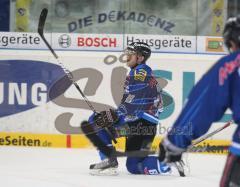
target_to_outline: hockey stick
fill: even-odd
[[[216,134],[229,126],[233,123],[233,120],[228,121],[223,127],[221,127],[210,133],[203,136],[196,140],[189,146],[188,147],[185,152],[189,152],[194,146],[202,142],[208,138]],[[116,151],[115,154],[115,156],[120,157],[126,157],[124,156],[131,157],[145,157],[151,154],[155,154],[158,152],[152,151],[138,151],[122,152]],[[183,177],[185,177],[184,164],[184,163],[181,159],[180,161],[172,163],[173,166],[176,167],[177,171],[178,171],[180,176]]]
[[[79,92],[89,107],[94,113],[98,114],[98,113],[95,109],[91,103],[84,94],[78,85],[74,80],[72,73],[67,69],[61,61],[60,61],[58,56],[53,49],[46,39],[44,35],[44,28],[48,12],[48,9],[44,8],[45,9],[42,9],[39,19],[38,30],[38,32],[40,36],[51,52],[53,56],[54,56],[58,63],[69,79]],[[105,129],[111,138],[114,142],[115,143],[117,143],[116,139],[114,137],[108,128],[105,128]]]
[[[217,129],[210,133],[204,135],[198,139],[196,140],[189,146],[188,147],[185,152],[187,152],[191,151],[192,148],[196,145],[202,142],[208,138],[214,135],[228,127],[233,123],[233,120],[231,120],[229,121],[221,127]],[[120,152],[116,152],[116,156],[119,157],[144,157],[148,155],[157,154],[157,152],[155,151],[143,151],[139,150],[139,151]]]
[[[196,140],[189,146],[188,147],[186,151],[189,152],[187,151],[191,151],[192,148],[196,145],[202,142],[208,138],[216,134],[229,126],[233,123],[235,122],[232,120],[229,121],[223,126],[210,133],[203,136]]]
[[[203,136],[196,140],[189,146],[188,147],[185,152],[190,152],[194,147],[196,145],[202,142],[208,138],[216,134],[229,126],[233,123],[233,120],[231,120],[228,122],[223,126],[210,133],[205,135],[206,136]],[[181,177],[185,177],[184,164],[183,160],[178,161],[180,162],[174,162],[173,164],[176,168],[178,170],[179,174]]]
[[[97,112],[90,102],[84,94],[76,82],[74,81],[72,73],[63,65],[59,59],[58,55],[57,55],[48,42],[45,37],[43,31],[44,31],[44,27],[48,12],[48,9],[44,8],[41,12],[39,19],[38,30],[38,32],[40,36],[44,42],[47,46],[48,48],[56,59],[58,63],[61,67],[69,79],[74,85],[90,108],[94,113],[98,113]]]
[[[153,154],[154,154],[158,153],[154,151],[147,151],[143,150],[137,151],[132,151],[126,152],[114,151],[105,145],[99,138],[99,137],[93,134],[94,135],[88,135],[88,138],[91,139],[95,146],[97,147],[103,152],[110,157],[114,156],[117,157],[146,157]],[[188,147],[185,152],[190,152],[193,147],[201,142],[214,135],[226,128],[230,126],[233,122],[233,120],[232,120],[228,122],[223,126],[208,134],[207,134],[196,140],[189,146]],[[169,164],[175,167],[181,177],[185,177],[184,164],[183,160],[181,160],[177,162],[169,163]]]

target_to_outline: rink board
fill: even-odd
[[[86,148],[93,147],[91,143],[88,141],[84,135],[73,135],[41,134],[19,133],[0,133],[0,146],[13,146],[36,147],[59,148]],[[220,154],[228,154],[228,146],[230,145],[230,141],[226,140],[216,140],[210,139],[212,140],[207,140],[195,146],[191,152],[197,153]],[[118,143],[115,145],[117,149],[124,150],[125,146],[125,138],[117,138]],[[160,140],[161,141],[162,137],[156,137],[152,145],[152,149],[157,151]]]
[[[82,121],[88,119],[88,116],[92,113],[76,89],[65,80],[60,79],[65,75],[62,70],[50,53],[46,50],[1,50],[0,53],[1,76],[0,87],[0,131],[6,133],[17,133],[17,136],[29,136],[33,138],[41,138],[41,144],[37,141],[28,143],[31,144],[45,146],[51,141],[51,147],[86,147],[90,145],[82,136],[79,126]],[[61,61],[73,74],[76,81],[97,110],[102,110],[111,107],[116,107],[121,99],[123,82],[128,71],[125,65],[120,52],[61,51],[57,51]],[[167,81],[167,85],[162,89],[166,95],[173,100],[167,100],[164,112],[160,116],[160,126],[157,136],[162,137],[168,132],[171,126],[181,110],[188,94],[196,82],[213,64],[222,55],[179,54],[157,53],[153,53],[148,63],[154,71],[155,75]],[[212,140],[225,140],[224,145],[228,144],[235,125],[214,136]],[[222,125],[231,118],[228,110],[221,122],[214,124],[210,130],[211,131]],[[219,145],[214,141],[213,145]],[[2,134],[3,137],[7,135]]]

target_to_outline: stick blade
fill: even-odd
[[[38,30],[38,32],[42,37],[43,33],[44,27],[48,12],[48,10],[49,9],[45,8],[43,9],[42,9],[39,19]]]

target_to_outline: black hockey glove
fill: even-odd
[[[182,159],[182,153],[186,151],[187,150],[178,147],[173,144],[166,138],[160,143],[159,148],[159,161],[162,162],[168,163],[174,166],[175,166],[178,171],[180,176],[183,177],[185,176],[185,171],[184,167],[185,165]]]
[[[186,150],[181,148],[180,148],[171,143],[166,137],[160,144],[159,147],[159,160],[160,162],[164,162],[168,163],[177,162],[181,160],[182,156],[182,153]]]
[[[94,119],[96,125],[101,128],[107,128],[111,127],[111,126],[119,121],[119,118],[116,112],[112,109],[105,111],[101,111],[101,112],[96,114],[93,119]]]
[[[100,128],[104,128],[109,135],[110,137],[114,142],[115,143],[117,143],[116,139],[117,135],[115,128],[112,126],[119,121],[119,118],[116,112],[112,109],[108,110],[110,111],[101,111],[101,112],[96,114],[93,119],[94,119],[96,125]]]

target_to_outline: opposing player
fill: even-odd
[[[162,110],[162,104],[161,89],[153,75],[152,70],[146,63],[151,54],[151,50],[147,43],[135,42],[130,44],[124,52],[127,57],[127,66],[130,67],[130,71],[126,79],[124,89],[124,94],[122,98],[121,103],[116,110],[111,109],[110,111],[103,111],[98,114],[95,113],[90,117],[88,122],[82,123],[82,129],[95,146],[97,146],[100,151],[100,155],[103,160],[99,163],[90,165],[91,174],[103,175],[105,174],[112,175],[117,174],[117,169],[118,165],[117,158],[113,156],[109,156],[114,148],[112,145],[112,139],[119,137],[123,135],[126,136],[126,151],[145,150],[151,149],[150,148],[156,133],[156,127],[158,124],[158,117]],[[172,169],[164,164],[159,162],[158,157],[149,156],[144,158],[132,157],[127,158],[126,165],[128,171],[133,174],[157,174],[169,172]],[[121,129],[125,129],[125,134],[119,133],[124,131]],[[107,144],[108,150],[104,149]],[[102,153],[102,150],[104,153],[108,152],[108,155]],[[94,129],[95,133],[91,133]]]
[[[159,161],[176,162],[180,160],[183,153],[191,143],[191,141],[199,137],[208,131],[212,123],[220,120],[227,108],[230,108],[233,114],[232,117],[236,124],[240,125],[240,46],[240,16],[228,19],[226,23],[223,34],[225,45],[229,50],[230,54],[220,59],[199,81],[192,90],[188,98],[188,100],[184,108],[175,122],[172,129],[173,129],[165,138],[160,145]],[[233,136],[233,140],[231,145],[230,150],[222,177],[220,187],[235,186],[240,186],[240,126],[238,126]],[[186,132],[186,127],[191,125],[192,132]],[[174,129],[178,129],[178,131],[174,133]]]

